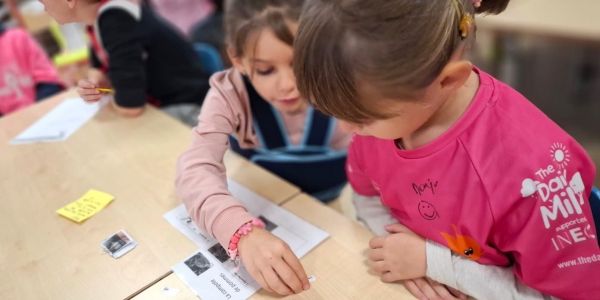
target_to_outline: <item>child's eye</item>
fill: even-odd
[[[273,74],[274,68],[270,67],[272,68],[262,69],[256,69],[256,73],[259,75],[263,76],[270,75],[272,72]]]

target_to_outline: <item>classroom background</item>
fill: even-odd
[[[583,145],[596,163],[600,165],[600,123],[597,118],[600,112],[600,21],[595,14],[600,8],[600,2],[593,0],[577,0],[569,3],[559,0],[513,0],[505,12],[499,15],[477,17],[477,46],[472,52],[472,58],[476,65],[521,92],[545,113],[565,129]],[[67,88],[75,86],[79,79],[84,78],[89,65],[88,42],[84,27],[78,24],[59,25],[45,13],[42,4],[34,0],[14,0],[19,8],[19,15],[9,18],[10,13],[6,4],[0,10],[0,17],[10,19],[9,26],[20,26],[26,28],[42,46],[52,60]],[[223,1],[199,0],[144,0],[193,44],[198,52],[200,60],[212,70],[217,71],[229,65],[223,47],[222,9]],[[350,216],[355,215],[350,200],[350,190],[346,187],[338,200],[331,202],[331,206]],[[600,185],[599,178],[596,185]]]
[[[482,16],[477,19],[477,44],[471,55],[477,66],[510,85],[523,94],[581,143],[600,167],[600,27],[600,0],[512,0],[506,12],[496,16]],[[89,67],[89,49],[84,27],[76,24],[60,25],[45,14],[42,4],[34,0],[16,0],[18,12],[10,11],[5,2],[0,8],[0,21],[9,20],[6,25],[25,28],[44,49],[57,69],[67,89],[74,87],[79,79],[83,79]],[[180,31],[194,45],[198,53],[198,58],[216,72],[230,65],[224,57],[221,22],[222,3],[205,0],[148,0],[149,4],[164,18]],[[349,217],[354,218],[354,213],[350,198],[350,190],[346,188],[338,199],[327,205]],[[596,181],[596,186],[600,186],[600,176]]]

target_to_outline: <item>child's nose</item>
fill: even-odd
[[[280,81],[280,87],[282,91],[286,92],[290,92],[296,89],[296,82],[295,77],[292,71],[288,72],[285,72]]]

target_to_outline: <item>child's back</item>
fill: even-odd
[[[10,113],[35,103],[38,93],[37,88],[45,84],[54,85],[59,89],[61,84],[57,72],[42,49],[25,30],[16,28],[4,30],[0,27],[0,115]]]

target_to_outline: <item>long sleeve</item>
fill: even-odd
[[[115,100],[117,105],[128,108],[136,108],[143,107],[146,102],[147,93],[146,78],[144,58],[144,51],[138,29],[138,21],[130,14],[124,10],[116,9],[109,9],[100,15],[98,22],[102,43],[109,57],[109,69],[108,74],[115,91]]]
[[[204,102],[199,118],[199,123],[193,131],[193,141],[189,149],[183,153],[179,159],[177,167],[176,189],[178,195],[183,201],[190,215],[200,229],[214,237],[226,248],[232,235],[239,227],[253,218],[240,203],[228,192],[225,166],[223,162],[223,157],[228,148],[228,137],[238,126],[237,118],[226,98],[216,88],[211,88]]]
[[[552,299],[552,297],[543,295],[539,292],[524,285],[517,280],[514,275],[511,268],[506,268],[490,265],[482,265],[454,254],[447,248],[436,243],[428,240],[426,244],[427,270],[427,276],[433,280],[463,292],[476,299],[502,300],[507,299],[521,299],[525,300],[532,299]]]
[[[96,53],[93,49],[93,47],[90,47],[89,50],[89,57],[91,67],[96,69],[100,69],[102,66],[102,64]]]
[[[519,282],[514,275],[511,268],[505,268],[488,265],[482,265],[452,253],[448,248],[427,239],[426,244],[427,276],[433,280],[456,289],[477,299],[501,300],[508,299],[521,299],[525,300],[544,299],[551,299],[551,297],[543,295]],[[352,198],[358,220],[363,223],[375,234],[379,236],[388,234],[384,226],[399,222],[394,219],[387,208],[381,204],[381,200],[377,196],[367,197],[353,193]]]

